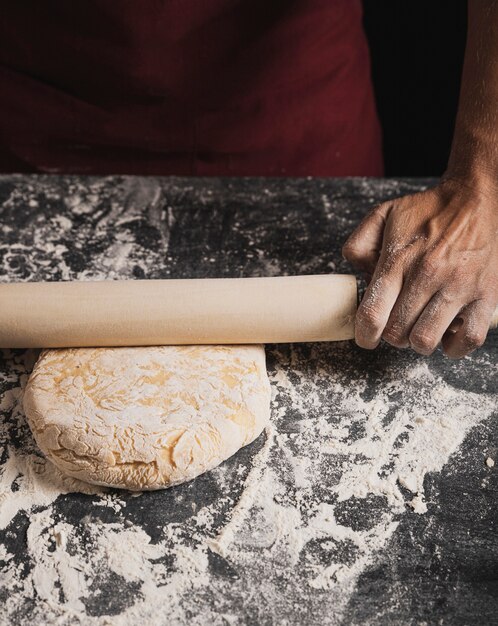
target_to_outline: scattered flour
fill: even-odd
[[[360,574],[381,555],[404,513],[425,513],[432,504],[425,499],[424,478],[428,472],[439,471],[460,445],[469,430],[496,410],[496,396],[459,391],[444,381],[421,359],[386,369],[375,385],[354,368],[354,356],[348,347],[313,347],[311,351],[297,347],[270,351],[270,377],[273,388],[273,425],[247,462],[234,460],[211,472],[219,496],[199,507],[192,501],[192,511],[167,522],[167,508],[161,505],[166,520],[152,529],[145,511],[138,519],[131,502],[140,502],[125,492],[107,492],[64,477],[36,449],[22,412],[22,392],[37,353],[4,351],[0,377],[0,442],[4,449],[0,472],[0,575],[6,599],[0,610],[0,623],[12,622],[15,615],[34,624],[112,624],[126,626],[138,623],[236,624],[239,609],[251,602],[255,622],[299,623],[338,623]],[[188,486],[162,494],[172,504],[189,504]],[[76,520],[70,510],[75,497],[86,514]],[[20,557],[13,541],[23,541],[24,554]],[[373,497],[378,505],[374,516],[368,504]],[[348,518],[343,516],[345,506],[354,509]],[[486,458],[486,465],[492,468],[494,459]]]

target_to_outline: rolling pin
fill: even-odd
[[[267,278],[105,281],[93,282],[49,282],[0,284],[0,348],[28,348],[205,344],[276,343],[346,340],[354,337],[354,321],[357,305],[357,284],[354,275],[312,275],[306,276]],[[492,326],[498,324],[498,308],[493,315]]]
[[[355,277],[348,275],[313,275],[307,276],[264,278],[106,281],[92,282],[48,282],[0,284],[0,347],[13,348],[121,346],[306,342],[343,340],[354,338],[354,318],[357,306],[357,286]]]

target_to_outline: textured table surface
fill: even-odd
[[[0,624],[333,624],[498,624],[498,339],[494,331],[483,348],[463,361],[450,362],[439,352],[428,358],[382,346],[371,354],[350,343],[267,346],[267,361],[273,392],[271,429],[218,468],[186,485],[160,492],[139,494],[93,489],[64,478],[43,458],[31,436],[22,411],[22,392],[37,353],[2,350],[0,361]],[[0,180],[0,281],[264,276],[352,271],[339,255],[343,240],[372,205],[384,199],[424,189],[432,181],[354,180],[169,179],[2,176]]]

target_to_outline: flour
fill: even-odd
[[[7,595],[0,612],[0,624],[25,609],[33,625],[48,623],[128,626],[137,623],[175,624],[238,623],[238,613],[249,601],[255,622],[310,623],[310,609],[316,622],[338,623],[360,575],[381,556],[404,514],[424,514],[431,505],[424,491],[424,479],[428,472],[437,472],[457,450],[469,430],[497,410],[494,394],[477,394],[456,389],[437,375],[424,360],[416,358],[386,368],[373,385],[362,371],[355,370],[355,358],[347,344],[332,347],[325,346],[286,348],[270,351],[269,372],[273,388],[272,427],[258,441],[258,449],[243,461],[234,460],[211,472],[218,492],[216,499],[197,503],[186,487],[132,499],[127,493],[107,492],[64,477],[40,456],[27,428],[21,406],[23,390],[35,353],[5,353],[1,403],[0,441],[5,447],[0,484],[0,526],[15,532],[14,521],[28,515],[25,556],[23,562],[11,552],[8,532],[0,549],[0,576]],[[61,503],[84,491],[86,516],[76,520]],[[191,507],[191,513],[167,520],[167,511],[173,506]],[[148,513],[138,522],[131,503],[139,501]],[[375,516],[368,505],[372,498],[380,505]],[[108,615],[94,612],[101,599]],[[345,508],[358,510],[354,516],[344,518]],[[146,520],[161,511],[155,526]]]
[[[263,477],[269,452],[272,445],[273,432],[271,428],[266,428],[266,441],[262,449],[255,458],[249,475],[246,480],[244,490],[239,500],[231,512],[230,521],[214,539],[208,543],[210,549],[215,552],[224,557],[227,555],[228,548],[233,541],[237,532],[240,530],[259,490],[260,483]],[[201,524],[206,525],[208,520],[208,511],[203,512],[196,517],[201,519]]]

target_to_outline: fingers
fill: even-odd
[[[447,355],[456,358],[466,355],[484,342],[493,312],[498,296],[498,280],[495,274],[498,252],[497,244],[498,216],[495,202],[484,201],[479,193],[462,196],[461,189],[445,185],[421,193],[403,197],[377,207],[360,225],[344,245],[343,254],[354,266],[373,276],[356,316],[355,333],[358,346],[374,349],[382,338],[396,347],[412,347],[421,354],[428,355],[441,343]]]
[[[409,345],[418,353],[426,356],[431,355],[440,343],[445,333],[453,332],[449,329],[454,328],[455,321],[461,309],[461,303],[443,291],[438,291],[430,300],[416,321],[411,330],[408,341]]]
[[[342,252],[344,257],[358,269],[368,273],[372,275],[380,255],[382,244],[385,222],[390,210],[390,204],[384,203],[373,209],[371,213],[364,219],[344,244]]]
[[[451,330],[443,336],[442,341],[444,351],[450,358],[460,358],[469,354],[474,350],[483,344],[486,338],[494,308],[490,303],[484,300],[476,300],[465,307],[457,316],[463,321],[457,329],[453,324]]]
[[[379,260],[373,277],[358,308],[355,321],[355,340],[359,346],[368,349],[373,349],[378,345],[394,305],[402,288],[403,282],[402,264],[397,261],[398,255],[394,254],[390,256],[384,250]]]
[[[405,279],[403,287],[389,317],[386,327],[382,335],[383,339],[395,347],[400,348],[406,348],[410,346],[410,334],[417,321],[429,304],[438,288],[434,273],[428,270],[421,262]],[[439,310],[434,304],[428,309],[437,315]],[[437,300],[437,304],[445,305],[440,296]],[[441,330],[441,337],[448,325]]]
[[[465,303],[458,295],[454,287],[448,287],[442,280],[437,270],[441,263],[433,254],[428,254],[415,261],[407,256],[408,266],[412,268],[405,279],[403,288],[394,306],[382,337],[394,347],[405,348],[410,346],[418,352],[425,355],[429,354],[436,348],[447,329]]]
[[[357,268],[366,272],[369,276],[373,274],[372,278],[357,312],[355,323],[355,336],[356,342],[361,348],[374,349],[380,341],[382,333],[392,308],[402,287],[402,274],[397,269],[392,257],[382,252],[384,231],[386,220],[391,208],[391,204],[385,203],[375,208],[362,222],[346,242],[343,248],[343,256]]]

